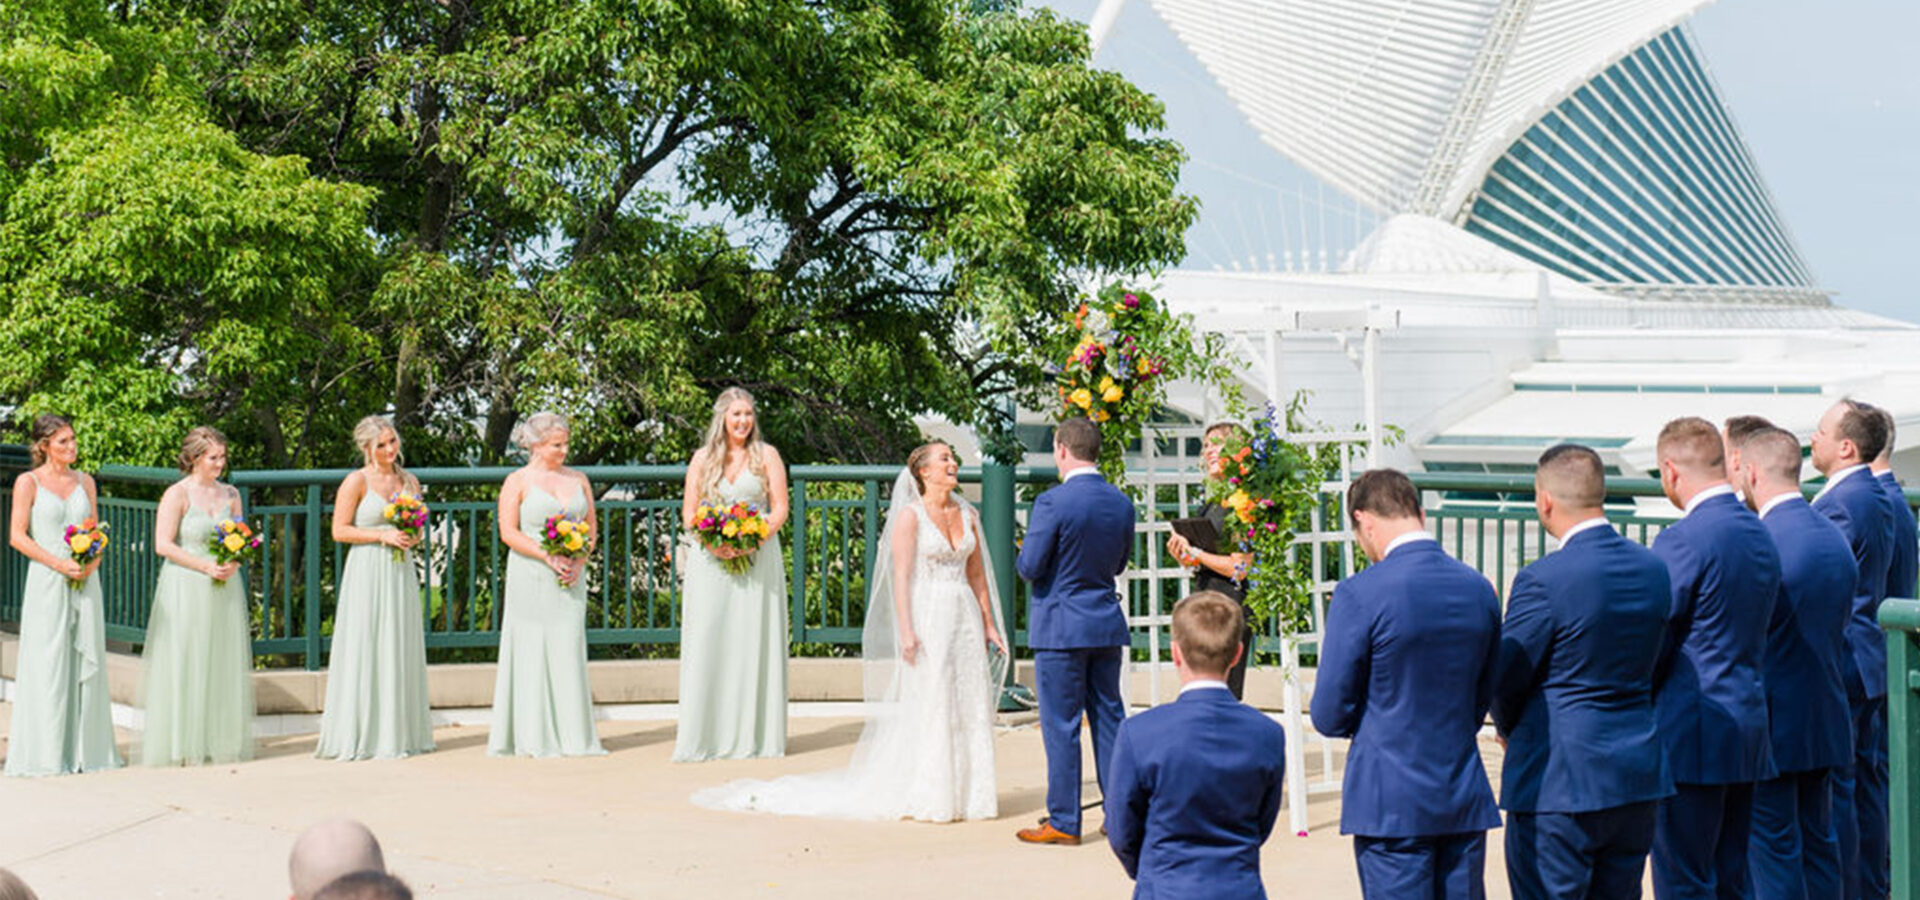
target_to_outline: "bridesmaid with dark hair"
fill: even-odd
[[[138,753],[143,766],[215,764],[251,759],[255,750],[251,727],[255,715],[249,609],[238,562],[217,563],[209,548],[215,530],[223,520],[244,521],[238,490],[218,480],[227,464],[227,438],[212,427],[192,428],[183,441],[178,463],[183,476],[163,493],[155,519],[154,550],[165,560],[158,579],[147,634],[141,691],[146,722]]]
[[[19,654],[5,774],[11,776],[43,776],[116,768],[123,764],[115,743],[105,663],[105,632],[101,584],[94,576],[101,559],[82,564],[73,560],[66,544],[65,529],[97,516],[95,483],[91,477],[72,468],[78,454],[74,429],[66,418],[46,413],[36,419],[28,436],[33,468],[16,479],[9,528],[10,545],[30,561],[23,589]]]

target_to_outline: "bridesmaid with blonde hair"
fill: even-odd
[[[105,631],[101,583],[94,577],[101,559],[84,564],[74,561],[65,542],[65,529],[97,516],[95,483],[91,477],[72,468],[79,454],[74,430],[67,418],[45,413],[36,418],[28,436],[33,469],[15,479],[9,528],[10,545],[30,561],[23,588],[19,648],[5,774],[11,776],[44,776],[114,768],[123,764],[115,743],[105,663]]]
[[[721,562],[744,555],[735,550],[682,547],[686,558],[683,590],[678,729],[673,761],[784,756],[787,721],[787,666],[788,632],[785,573],[778,533],[789,514],[788,483],[780,454],[760,436],[753,396],[741,387],[725,389],[716,400],[704,444],[691,460],[685,480],[682,512],[683,526],[692,533],[699,506],[751,502],[767,517],[770,534],[751,554],[751,564],[737,575]]]
[[[570,423],[557,413],[543,412],[532,415],[516,429],[515,441],[528,451],[529,463],[506,477],[499,496],[497,519],[501,541],[509,546],[492,730],[487,753],[497,756],[571,756],[604,754],[594,723],[592,697],[588,678],[585,622],[587,599],[586,568],[598,530],[591,486],[584,474],[565,466],[570,440]],[[560,513],[587,523],[585,554],[577,557],[547,552],[539,538],[549,517]]]
[[[254,749],[252,730],[254,707],[249,609],[238,562],[217,563],[208,547],[217,526],[224,520],[243,521],[241,498],[235,488],[218,480],[227,464],[227,440],[219,431],[203,425],[187,432],[177,461],[183,476],[163,493],[154,522],[155,551],[163,560],[147,629],[141,689],[145,721],[139,756],[146,766],[195,765],[252,759]]]
[[[418,538],[398,529],[387,517],[386,508],[403,494],[418,498],[422,492],[418,480],[402,467],[402,441],[391,419],[376,415],[360,419],[352,433],[364,465],[346,476],[336,496],[331,534],[334,542],[350,546],[340,576],[323,717],[315,756],[344,760],[403,757],[435,750],[426,672],[422,593],[412,552]]]

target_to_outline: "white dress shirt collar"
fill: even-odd
[[[1383,560],[1392,554],[1397,549],[1408,544],[1420,541],[1432,541],[1437,540],[1433,535],[1423,530],[1417,530],[1402,535],[1394,539],[1383,549],[1381,559]]]
[[[1682,518],[1690,514],[1706,501],[1722,495],[1731,496],[1735,493],[1731,485],[1723,483],[1705,489],[1699,492],[1688,501],[1683,511]]]
[[[1795,491],[1786,491],[1770,499],[1759,508],[1758,515],[1762,520],[1773,510],[1782,504],[1795,499],[1799,499],[1801,495]]]
[[[1178,694],[1183,696],[1191,691],[1210,689],[1229,690],[1229,687],[1225,681],[1206,678],[1197,678],[1182,685]]]
[[[1085,475],[1099,475],[1099,470],[1094,466],[1081,466],[1074,468],[1062,473],[1060,480],[1063,483],[1073,478]]]
[[[1558,538],[1559,542],[1563,547],[1574,537],[1580,533],[1598,528],[1611,527],[1605,516],[1596,516],[1581,521],[1570,527]]]
[[[1844,468],[1832,474],[1815,498],[1816,500],[1825,495],[1836,485],[1857,472],[1868,469],[1868,465],[1863,463]]]

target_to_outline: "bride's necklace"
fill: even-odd
[[[926,508],[935,525],[950,544],[955,543],[951,535],[952,529],[951,525],[955,522],[960,511],[960,504],[949,501],[945,507],[928,504]]]

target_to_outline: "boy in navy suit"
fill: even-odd
[[[1310,706],[1313,725],[1323,736],[1352,738],[1343,776],[1342,834],[1351,834],[1363,893],[1370,900],[1417,897],[1429,900],[1476,900],[1484,896],[1485,831],[1501,822],[1477,747],[1477,735],[1488,708],[1499,642],[1500,612],[1494,590],[1483,576],[1447,555],[1425,529],[1419,494],[1405,474],[1387,468],[1364,472],[1349,489],[1347,508],[1356,539],[1374,564],[1339,584],[1327,610],[1316,684]]]
[[[1590,448],[1562,443],[1540,456],[1535,481],[1535,506],[1543,527],[1561,546],[1517,574],[1509,596],[1491,715],[1506,745],[1501,802],[1507,811],[1506,862],[1514,900],[1637,900],[1653,835],[1658,800],[1673,794],[1657,729],[1652,684],[1671,600],[1667,568],[1652,552],[1620,536],[1602,514],[1605,488],[1602,459]]]
[[[1660,802],[1652,851],[1653,885],[1660,900],[1705,900],[1753,897],[1748,852],[1754,783],[1775,777],[1763,676],[1767,629],[1779,589],[1780,565],[1771,536],[1753,513],[1737,499],[1724,467],[1725,446],[1716,427],[1701,418],[1687,417],[1668,422],[1656,443],[1663,490],[1684,515],[1657,535],[1652,550],[1667,566],[1672,590],[1668,632],[1654,679],[1656,713],[1676,794]]]
[[[1265,900],[1258,852],[1274,828],[1282,798],[1286,734],[1276,722],[1232,697],[1225,678],[1244,650],[1240,604],[1217,592],[1201,591],[1181,600],[1172,612],[1173,660],[1182,683],[1178,701],[1137,714],[1122,724],[1114,745],[1106,810],[1109,844],[1136,883],[1134,898],[1213,898],[1217,900]]]
[[[1021,577],[1031,583],[1028,645],[1033,648],[1042,737],[1048,765],[1047,819],[1036,827],[1019,830],[1017,837],[1027,843],[1078,844],[1081,836],[1082,753],[1079,734],[1083,713],[1091,725],[1097,779],[1104,788],[1112,740],[1126,712],[1119,691],[1123,648],[1131,642],[1115,580],[1126,566],[1133,545],[1135,513],[1131,499],[1102,477],[1095,465],[1102,441],[1097,427],[1083,417],[1064,420],[1056,428],[1053,453],[1063,483],[1037,497],[1030,512],[1027,533],[1015,564]]]
[[[1848,651],[1845,634],[1857,569],[1844,536],[1805,501],[1798,484],[1802,461],[1797,437],[1771,426],[1739,441],[1742,461],[1732,478],[1773,538],[1782,569],[1781,587],[1769,626],[1764,672],[1773,752],[1779,776],[1755,786],[1749,858],[1758,900],[1813,900],[1842,897],[1839,845],[1831,810],[1831,770],[1853,763],[1851,721],[1842,670]]]
[[[1884,900],[1888,892],[1888,772],[1886,718],[1887,687],[1885,638],[1877,622],[1878,607],[1888,594],[1887,576],[1891,567],[1893,510],[1883,487],[1872,477],[1869,464],[1887,444],[1886,428],[1875,407],[1845,398],[1825,412],[1810,442],[1809,462],[1829,479],[1813,501],[1813,508],[1833,522],[1847,539],[1858,569],[1847,635],[1852,657],[1843,669],[1853,716],[1855,764],[1835,770],[1833,807],[1839,833],[1846,900]]]

